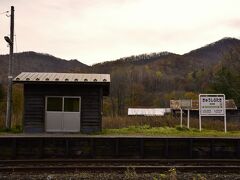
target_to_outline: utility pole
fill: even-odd
[[[9,55],[9,59],[8,76],[8,80],[7,97],[7,107],[6,118],[5,127],[9,129],[10,127],[11,129],[11,122],[12,104],[12,81],[13,77],[12,70],[13,54],[14,36],[14,6],[11,6],[10,24],[10,39],[6,36],[4,37],[5,39],[8,43],[10,48]]]

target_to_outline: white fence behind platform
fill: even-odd
[[[132,115],[137,116],[164,116],[166,112],[167,113],[170,113],[171,111],[171,109],[169,108],[128,108],[128,115],[130,116],[134,116]]]

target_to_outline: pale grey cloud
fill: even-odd
[[[92,64],[101,61],[110,60],[129,55],[145,53],[157,51],[170,51],[182,54],[216,40],[226,36],[236,37],[239,38],[240,18],[240,1],[236,0],[198,0],[137,0],[35,0],[31,1],[27,0],[0,0],[0,12],[10,9],[10,5],[14,5],[16,10],[16,31],[18,47],[18,51],[24,51],[33,50],[39,52],[49,53],[62,58],[70,59],[75,58],[87,64]],[[9,19],[4,15],[0,15],[0,38],[9,33]],[[4,40],[0,41],[0,53],[7,53],[8,49]]]

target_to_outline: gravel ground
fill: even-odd
[[[240,173],[229,173],[225,174],[207,173],[200,173],[202,174],[194,173],[182,173],[174,171],[170,171],[163,173],[151,173],[137,174],[136,172],[132,171],[126,171],[128,172],[120,173],[115,173],[117,172],[109,173],[92,173],[86,172],[64,173],[43,173],[39,174],[29,173],[4,173],[0,174],[0,179],[3,180],[9,180],[7,179],[14,180],[26,180],[30,179],[35,180],[76,180],[80,179],[87,180],[116,180],[120,179],[145,180],[158,180],[162,179],[169,180],[220,180],[240,180]]]

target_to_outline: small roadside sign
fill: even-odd
[[[180,100],[180,105],[181,109],[191,109],[192,105],[192,100],[191,99],[188,99],[184,100]]]

